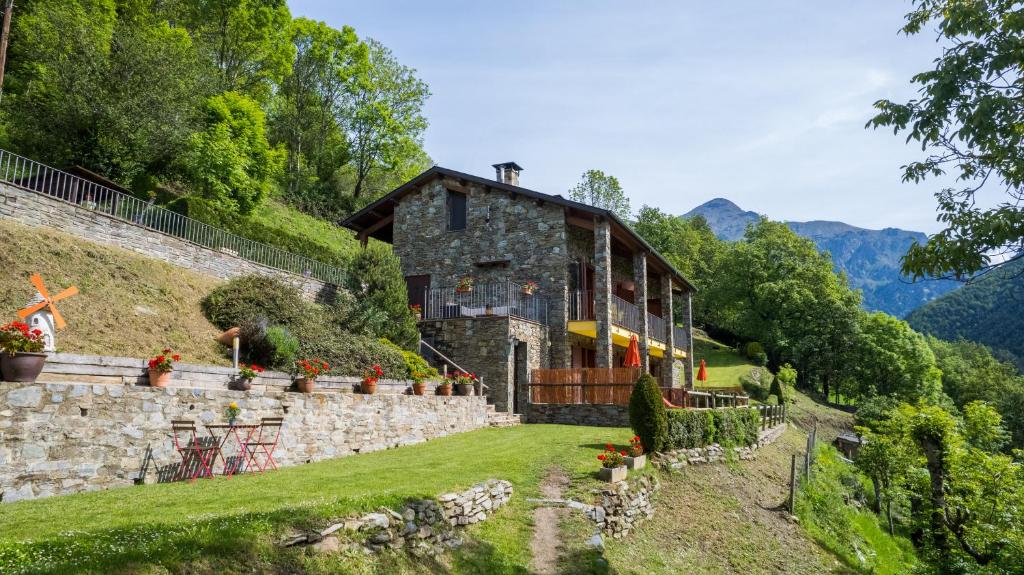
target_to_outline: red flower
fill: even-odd
[[[603,461],[607,458],[606,457],[604,454],[601,454],[596,457],[600,460]]]
[[[162,349],[162,353],[166,355],[171,353],[172,350],[168,348],[163,350]]]
[[[620,451],[620,454],[623,456],[627,456],[627,452],[625,451]]]
[[[178,354],[176,354],[172,356],[172,359],[175,361],[179,361],[181,360],[181,356]]]
[[[605,445],[605,449],[608,450],[612,450],[613,448],[612,444],[608,443]]]
[[[166,359],[165,356],[161,355],[156,358],[157,363],[161,363],[165,362]]]

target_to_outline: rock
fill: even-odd
[[[390,532],[386,531],[381,531],[372,535],[369,539],[370,543],[375,544],[382,544],[390,542],[392,540],[392,536]]]
[[[595,549],[602,553],[604,549],[604,539],[600,532],[598,532],[588,539],[587,538],[586,544],[588,548]]]
[[[328,536],[311,546],[311,548],[314,552],[321,553],[336,553],[340,551],[341,547],[341,540],[335,536]]]
[[[42,399],[42,387],[38,386],[27,386],[11,390],[7,395],[7,403],[13,407],[37,407],[40,403]]]
[[[343,521],[342,523],[337,523],[330,526],[320,532],[320,536],[326,537],[331,534],[346,527],[346,525]]]
[[[360,530],[365,531],[375,529],[385,529],[389,527],[390,523],[388,516],[382,513],[370,513],[365,515],[361,518],[362,524]]]

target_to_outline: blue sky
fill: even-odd
[[[432,87],[426,111],[431,124],[424,139],[427,151],[440,166],[493,177],[492,163],[514,160],[524,167],[520,185],[548,193],[565,193],[586,169],[597,168],[618,177],[636,209],[646,202],[678,215],[714,197],[727,197],[744,208],[787,220],[831,219],[871,228],[892,227],[936,232],[933,192],[939,183],[916,186],[900,183],[900,166],[920,155],[920,149],[887,132],[863,129],[879,98],[907,99],[915,94],[908,78],[928,68],[940,52],[932,34],[908,38],[897,33],[910,2],[886,0],[848,2],[742,1],[721,2],[523,1],[517,2],[378,0],[369,1],[288,0],[293,14],[354,27],[360,36],[378,38]]]

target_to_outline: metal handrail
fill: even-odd
[[[438,350],[422,339],[418,342],[421,347],[425,347],[447,363],[447,364],[464,373],[472,373],[457,364]],[[483,383],[483,377],[478,375],[477,380],[483,388],[489,389],[489,386]]]
[[[514,317],[544,324],[548,322],[548,299],[542,296],[524,293],[521,283],[507,282],[477,283],[470,288],[460,289],[454,286],[428,288],[424,290],[422,312],[422,319],[427,320],[482,317],[488,316],[501,317]]]
[[[176,237],[185,241],[245,259],[264,266],[338,285],[342,284],[346,274],[343,269],[280,249],[276,247],[247,239],[156,205],[152,200],[147,202],[67,172],[53,168],[13,153],[0,149],[0,181],[11,185],[73,204],[79,208],[101,213],[125,222]]]

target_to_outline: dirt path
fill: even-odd
[[[557,567],[561,544],[561,536],[559,530],[560,523],[569,510],[562,507],[537,506],[533,514],[534,531],[530,546],[532,558],[531,573],[539,575],[553,575],[557,573]],[[561,467],[551,467],[540,486],[541,496],[547,499],[558,499],[562,497],[562,493],[569,483],[569,478]]]

